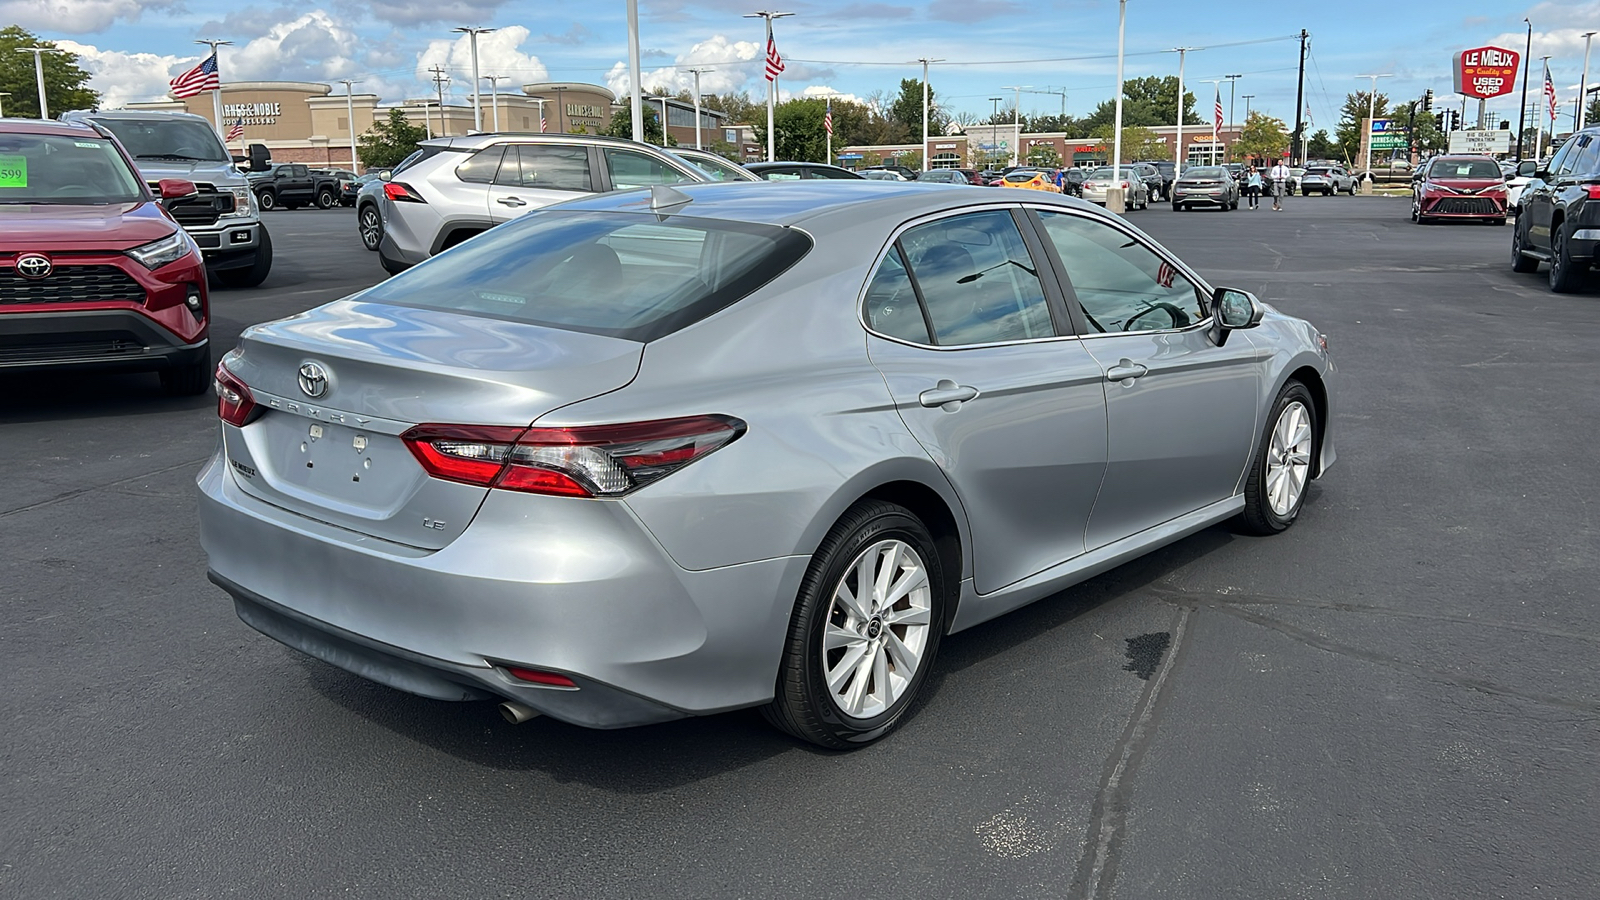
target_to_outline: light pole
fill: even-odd
[[[498,75],[485,75],[480,78],[491,83],[491,105],[493,113],[494,130],[498,133],[501,129],[498,111],[498,83],[503,80],[510,80],[510,76]]]
[[[1251,101],[1255,95],[1240,95],[1246,100],[1247,106],[1246,122],[1248,122],[1251,112]]]
[[[700,85],[700,75],[714,70],[706,68],[690,68],[690,72],[694,78],[695,143],[696,149],[703,150],[702,135],[701,92]]]
[[[1369,193],[1373,183],[1371,167],[1372,149],[1372,124],[1375,114],[1376,80],[1383,77],[1392,77],[1391,73],[1371,74],[1354,76],[1358,78],[1371,78],[1371,88],[1369,92],[1369,115],[1367,120],[1365,142],[1366,146],[1364,179]]]
[[[1197,49],[1190,47],[1172,48],[1172,52],[1177,52],[1180,56],[1177,91],[1177,121],[1174,152],[1174,179],[1181,175],[1186,158],[1183,142],[1183,132],[1185,112],[1184,72],[1187,52]]]
[[[775,161],[775,144],[774,113],[777,85],[777,75],[772,68],[771,53],[774,47],[773,38],[773,19],[795,15],[794,13],[769,11],[762,10],[756,13],[743,15],[747,18],[761,18],[765,21],[767,41],[765,46],[769,87],[767,105],[767,141],[768,145],[767,162]]]
[[[4,118],[3,105],[4,98],[12,96],[10,92],[0,92],[0,118]]]
[[[1580,81],[1578,96],[1578,113],[1575,123],[1574,131],[1580,130],[1585,126],[1586,112],[1585,102],[1587,93],[1587,79],[1589,64],[1591,41],[1596,32],[1588,32],[1583,35],[1585,42],[1584,64]]]
[[[1213,109],[1213,113],[1210,117],[1212,126],[1212,135],[1209,159],[1211,165],[1217,165],[1218,144],[1220,143],[1215,111],[1215,106],[1220,106],[1220,84],[1224,79],[1213,79],[1211,80],[1201,80],[1201,83],[1210,83],[1214,85],[1214,95],[1216,99]]]
[[[922,168],[925,172],[931,168],[929,150],[929,80],[928,73],[930,63],[943,62],[943,59],[920,58],[918,61],[922,63],[923,73],[922,120]]]
[[[28,47],[26,48],[17,48],[17,52],[31,52],[34,56],[40,113],[40,119],[48,119],[49,117],[44,77],[42,67],[42,55],[46,53],[59,53],[64,52],[53,48],[37,47]]]
[[[1119,18],[1115,112],[1113,152],[1113,187],[1107,191],[1108,209],[1114,212],[1120,213],[1125,211],[1125,200],[1121,187],[1122,182],[1120,168],[1122,146],[1125,39],[1126,7],[1127,0],[1119,0]]]
[[[200,39],[194,43],[206,45],[210,48],[212,56],[216,59],[217,69],[218,86],[213,92],[214,116],[219,137],[224,137],[226,133],[222,118],[222,106],[220,102],[221,81],[219,47],[232,44],[232,42],[224,40]],[[41,93],[43,88],[41,79]]]
[[[1231,128],[1234,124],[1236,82],[1244,76],[1241,74],[1230,74],[1223,77],[1230,82],[1230,101],[1228,113],[1228,120],[1227,124]]]
[[[661,102],[661,122],[662,136],[661,147],[666,148],[668,134],[667,130],[668,112],[668,102],[670,97],[664,94],[650,98],[657,99]]]
[[[634,141],[643,142],[642,71],[638,17],[638,0],[626,0],[628,36],[631,125],[631,136]],[[558,121],[561,114],[561,95],[558,89]]]
[[[529,99],[538,104],[540,124],[539,131],[543,134],[546,130],[544,104],[547,102],[545,98],[536,96],[530,96]]]
[[[346,86],[347,110],[347,128],[349,136],[349,147],[351,155],[350,165],[352,172],[358,168],[356,135],[353,112],[353,97],[352,90],[353,84],[361,82],[350,79],[344,79],[340,82]]]
[[[474,129],[477,133],[482,131],[480,82],[477,40],[479,35],[493,32],[497,29],[477,27],[457,27],[451,31],[469,35],[471,52],[473,87]]]
[[[1527,85],[1531,62],[1531,21],[1525,17],[1524,21],[1528,26],[1524,57],[1523,88],[1519,113],[1517,137],[1517,162],[1522,162],[1523,154],[1525,127],[1525,118],[1528,108]]]
[[[1012,148],[1012,166],[1021,165],[1020,146],[1020,93],[1024,90],[1031,88],[1031,86],[1008,86],[1004,88],[1014,90],[1014,140]]]

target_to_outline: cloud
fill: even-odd
[[[1024,11],[1025,7],[1009,0],[935,0],[928,6],[928,15],[930,19],[962,23],[972,23],[988,21]]]
[[[521,52],[520,48],[530,36],[529,30],[522,26],[509,26],[478,37],[479,76],[498,75],[508,76],[511,80],[501,85],[501,90],[519,90],[522,84],[544,81],[549,77],[548,70],[538,57]],[[461,96],[471,96],[472,61],[470,36],[463,34],[456,40],[432,40],[423,51],[417,55],[415,69],[416,78],[423,83],[431,83],[433,66],[441,66],[451,79],[448,93]]]
[[[119,20],[136,21],[144,11],[169,9],[177,5],[176,0],[0,0],[0,21],[14,24],[31,29],[81,34],[103,31]]]
[[[68,40],[58,40],[57,44],[60,48],[79,55],[79,65],[91,74],[89,87],[101,93],[102,108],[117,108],[132,102],[165,99],[169,79],[193,65],[197,60],[185,60],[175,56],[105,50]]]
[[[574,45],[582,44],[593,35],[582,23],[574,22],[566,31],[559,35],[546,33],[541,36],[540,41],[547,43]]]
[[[341,78],[358,77],[366,70],[365,60],[355,57],[356,50],[366,43],[352,31],[340,24],[326,11],[317,9],[267,27],[265,34],[221,54],[223,81],[279,80],[328,81]]]
[[[837,102],[850,102],[868,106],[868,100],[853,94],[838,91],[830,87],[822,85],[809,85],[797,94],[791,94],[787,91],[780,90],[780,94],[785,95],[785,100],[794,95],[803,98],[825,98],[830,97]]]
[[[754,78],[760,78],[762,45],[747,41],[730,41],[720,34],[694,45],[685,53],[675,57],[675,65],[642,71],[641,85],[647,89],[665,88],[671,92],[694,89],[694,77],[689,68],[708,69],[699,76],[702,94],[720,94],[740,90]],[[605,76],[605,84],[620,97],[629,93],[631,83],[626,62],[617,62]]]

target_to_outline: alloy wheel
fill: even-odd
[[[1297,400],[1284,406],[1273,429],[1267,460],[1267,497],[1274,513],[1285,517],[1296,508],[1309,475],[1313,436],[1310,417],[1305,406]]]
[[[370,250],[376,250],[381,239],[381,220],[375,209],[368,208],[361,213],[359,226],[361,237],[365,246]]]
[[[927,566],[913,547],[902,540],[891,539],[874,543],[858,555],[835,587],[824,626],[820,664],[829,696],[842,714],[854,719],[869,719],[887,712],[911,685],[924,656],[932,625],[932,596]]]

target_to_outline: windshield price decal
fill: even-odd
[[[0,188],[23,188],[28,186],[27,171],[27,158],[23,156],[0,156]]]

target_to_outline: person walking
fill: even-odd
[[[1252,165],[1247,170],[1245,189],[1250,209],[1255,210],[1259,208],[1259,200],[1262,190],[1262,184],[1263,180],[1260,172],[1256,166]]]
[[[1282,211],[1282,200],[1287,190],[1288,181],[1291,177],[1290,168],[1281,160],[1270,169],[1268,175],[1272,182],[1273,211]]]

